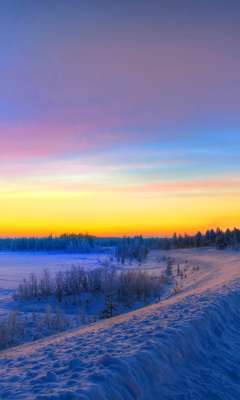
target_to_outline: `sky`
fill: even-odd
[[[240,84],[240,2],[219,1],[157,0],[0,0],[0,236],[58,235],[64,232],[88,232],[94,235],[107,236],[142,234],[146,236],[160,236],[186,232],[191,234],[211,228],[240,227]]]

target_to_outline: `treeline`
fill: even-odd
[[[107,251],[107,250],[112,251],[113,255],[124,265],[126,258],[131,262],[134,258],[140,263],[145,260],[149,252],[150,248],[146,240],[140,235],[132,238],[128,237],[119,238],[121,237],[98,237],[87,234],[71,234],[63,234],[58,237],[54,237],[50,235],[46,237],[33,237],[11,238],[0,238],[0,251],[11,251],[48,252],[79,253],[91,253]]]
[[[81,253],[86,253],[101,252],[105,250],[113,248],[121,242],[122,238],[118,237],[98,237],[87,234],[83,234],[65,233],[57,237],[54,237],[51,235],[44,237],[32,237],[10,238],[0,238],[0,251],[22,251],[37,252],[41,251],[50,252]]]
[[[172,238],[163,238],[160,243],[158,241],[158,247],[165,250],[190,248],[197,247],[197,248],[204,247],[215,247],[220,250],[229,249],[240,250],[240,230],[236,228],[232,230],[228,229],[224,231],[217,227],[216,232],[212,229],[203,234],[199,231],[196,235],[190,236],[186,234],[184,236],[180,235],[174,234]],[[154,241],[153,239],[152,248],[154,247]]]
[[[142,235],[132,237],[98,237],[87,234],[63,234],[58,237],[54,237],[50,235],[46,237],[1,238],[0,239],[0,251],[23,251],[36,252],[40,251],[51,252],[76,253],[93,253],[97,252],[112,251],[114,257],[120,262],[124,264],[127,259],[130,262],[135,259],[141,264],[147,257],[150,250],[156,249],[161,250],[179,249],[198,247],[215,247],[221,250],[228,248],[238,250],[240,249],[240,230],[236,228],[232,230],[228,229],[224,231],[218,228],[216,230],[210,229],[204,234],[200,231],[195,235],[177,235],[175,232],[172,238],[164,237],[143,238]]]
[[[0,251],[30,251],[36,252],[40,251],[55,252],[78,253],[88,253],[100,251],[102,247],[97,237],[86,234],[63,234],[58,237],[54,237],[50,235],[46,237],[33,237],[11,238],[0,238]]]

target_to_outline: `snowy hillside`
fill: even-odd
[[[155,399],[203,399],[235,400],[240,398],[240,374],[239,370],[240,352],[240,254],[236,252],[200,249],[171,251],[168,254],[175,259],[174,272],[175,276],[178,263],[185,264],[186,279],[179,281],[179,293],[175,294],[171,289],[161,302],[148,307],[79,329],[54,336],[0,352],[0,395],[2,399],[68,400],[73,399],[106,399],[117,400],[140,399],[144,400]]]

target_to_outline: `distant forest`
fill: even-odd
[[[46,237],[32,237],[10,238],[6,238],[0,239],[0,251],[32,251],[36,252],[40,251],[55,252],[78,253],[89,253],[94,251],[98,251],[100,247],[97,238],[93,236],[86,234],[63,234],[58,237],[54,237],[50,235]]]
[[[232,230],[228,229],[226,231],[222,231],[219,227],[215,231],[212,229],[203,234],[199,231],[196,235],[190,236],[186,234],[184,236],[180,235],[174,234],[172,238],[166,238],[162,239],[162,249],[168,250],[173,249],[180,249],[198,247],[196,248],[205,247],[215,247],[220,250],[230,248],[235,250],[239,250],[240,246],[240,230],[236,228]]]
[[[103,252],[107,250],[115,249],[115,256],[122,259],[127,258],[131,259],[135,258],[143,259],[147,257],[149,250],[154,249],[164,250],[207,247],[215,247],[220,250],[229,249],[240,250],[240,230],[236,228],[232,230],[228,229],[225,232],[218,228],[216,231],[212,229],[203,234],[199,232],[195,235],[191,236],[186,234],[184,236],[174,233],[172,238],[167,237],[161,238],[143,238],[142,236],[126,237],[121,238],[117,237],[98,237],[87,234],[63,234],[58,237],[49,236],[45,237],[0,238],[0,251],[19,251],[42,252],[85,253]]]

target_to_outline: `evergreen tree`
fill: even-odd
[[[210,235],[210,245],[213,246],[216,244],[216,234],[214,230],[212,229],[211,228]]]
[[[168,277],[170,277],[172,274],[172,262],[170,259],[167,264],[167,267],[166,272]]]
[[[225,250],[223,249],[227,248],[227,244],[225,236],[223,232],[221,231],[217,233],[216,246],[218,250]]]
[[[190,248],[190,237],[185,233],[183,240],[183,244],[184,248]]]
[[[165,237],[163,240],[163,249],[166,250],[170,250],[171,248],[171,240],[169,238]]]
[[[210,232],[211,231],[207,230],[203,241],[204,246],[210,246],[211,244],[210,236]]]
[[[228,246],[230,245],[233,237],[232,231],[231,233],[230,229],[227,229],[224,234],[225,238],[225,241]]]
[[[195,236],[195,246],[199,248],[200,247],[202,247],[203,243],[203,236],[201,232],[198,232]]]
[[[177,235],[175,232],[172,239],[173,247],[176,248],[178,247],[178,240]]]
[[[178,236],[178,246],[177,247],[181,249],[182,247],[183,249],[184,244],[184,240],[181,234]]]
[[[240,249],[240,244],[238,240],[237,234],[235,228],[233,232],[232,244],[232,248],[237,251],[239,251]]]
[[[102,313],[104,318],[109,318],[114,316],[115,315],[113,314],[118,315],[117,312],[119,308],[118,304],[116,302],[117,300],[112,289],[105,295],[105,300],[104,302],[105,308]]]

